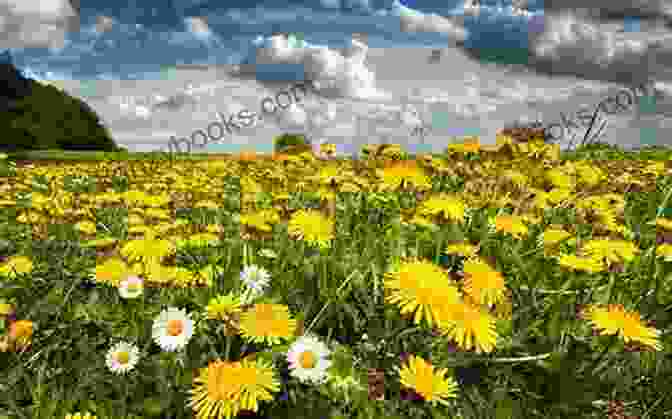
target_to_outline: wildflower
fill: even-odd
[[[75,228],[79,231],[89,235],[91,235],[95,234],[97,230],[96,225],[94,222],[88,220],[84,220],[75,224]]]
[[[66,414],[65,419],[97,419],[97,416],[87,412],[88,413],[82,413],[76,412],[78,413],[70,414]]]
[[[658,227],[663,230],[672,231],[672,219],[661,217],[657,217],[654,224]]]
[[[672,261],[672,244],[665,243],[665,244],[658,245],[656,248],[656,256],[664,258],[665,261]]]
[[[324,248],[329,246],[334,236],[334,231],[335,225],[334,221],[326,217],[316,210],[299,210],[291,216],[288,226],[288,230],[289,234],[312,245],[317,245]]]
[[[302,336],[294,342],[287,353],[287,358],[291,371],[291,375],[303,382],[311,382],[317,384],[323,383],[327,377],[327,370],[332,362],[326,359],[331,354],[326,345],[313,336]]]
[[[31,339],[33,332],[33,322],[28,320],[20,320],[12,323],[10,327],[10,331],[9,336],[11,340],[16,344],[18,348],[27,348],[30,344]]]
[[[443,307],[441,315],[441,321],[439,325],[440,332],[454,340],[461,349],[470,350],[474,349],[478,352],[484,352],[488,353],[493,351],[498,337],[496,330],[496,322],[493,316],[466,302]]]
[[[93,275],[96,282],[109,284],[116,287],[120,284],[121,280],[127,276],[130,271],[130,269],[122,259],[114,257],[116,258],[111,258],[100,264],[96,264],[95,270]]]
[[[461,143],[452,143],[447,146],[447,150],[453,150],[462,153],[467,153],[471,152],[474,153],[478,152],[481,148],[480,141],[478,137],[465,137]]]
[[[143,239],[137,239],[131,240],[123,246],[120,252],[122,256],[131,262],[138,261],[142,263],[150,263],[155,261],[159,261],[175,253],[176,247],[171,241],[155,239],[152,231],[146,231],[147,237]]]
[[[527,227],[524,223],[524,218],[521,216],[510,215],[502,214],[504,215],[499,215],[490,219],[490,224],[494,227],[495,231],[500,232],[508,233],[512,235],[517,238],[520,238],[528,233]]]
[[[0,266],[0,276],[6,276],[9,278],[15,278],[19,274],[24,274],[32,272],[33,268],[33,264],[31,260],[27,257],[23,256],[11,256],[5,261]]]
[[[214,418],[219,419],[230,419],[236,417],[240,411],[245,410],[257,412],[259,407],[259,401],[269,401],[273,399],[272,392],[279,392],[280,384],[271,365],[260,359],[253,360],[245,359],[238,362],[223,361],[219,359],[209,363],[207,368],[200,369],[199,376],[195,378],[195,387],[190,391],[192,395],[189,405],[196,413],[196,419]]]
[[[422,215],[442,215],[444,219],[464,222],[465,216],[466,205],[461,199],[444,194],[438,194],[440,195],[430,197],[425,201],[422,204],[419,210]]]
[[[133,299],[139,297],[143,292],[143,280],[136,276],[130,276],[120,282],[119,290],[120,296],[125,299]]]
[[[250,266],[246,266],[239,276],[241,280],[247,288],[248,291],[245,296],[245,303],[249,302],[248,300],[263,293],[265,288],[269,285],[270,279],[269,273],[263,268],[251,264]]]
[[[565,230],[561,228],[548,228],[541,234],[538,240],[540,245],[542,245],[547,248],[553,247],[557,245],[561,242],[571,237],[571,234]]]
[[[395,271],[384,274],[388,278],[385,282],[385,288],[391,291],[391,295],[386,297],[386,301],[399,306],[402,314],[409,313],[414,313],[414,323],[419,324],[424,318],[428,323],[430,327],[438,320],[438,306],[452,304],[459,300],[459,292],[457,288],[452,282],[448,274],[438,266],[424,261],[412,260],[402,263]]]
[[[558,263],[563,267],[576,271],[582,271],[590,273],[598,273],[604,271],[606,268],[604,262],[594,257],[578,256],[576,255],[567,254],[559,256]]]
[[[639,250],[634,243],[628,241],[611,239],[605,238],[607,239],[594,239],[587,242],[582,246],[582,250],[593,256],[606,259],[609,264],[613,263],[617,263],[625,261],[632,261]]]
[[[234,316],[239,315],[242,311],[240,306],[241,304],[237,296],[231,293],[224,295],[220,295],[211,299],[208,304],[206,309],[208,318],[213,319],[228,321]]]
[[[478,304],[484,304],[490,306],[503,301],[506,289],[504,279],[501,273],[496,271],[484,262],[476,259],[466,260],[463,269],[465,276],[465,285],[464,289],[467,295],[473,299]]]
[[[476,246],[466,242],[460,242],[447,245],[444,253],[449,254],[456,254],[460,256],[467,257],[471,257],[477,254],[478,250],[478,246]]]
[[[401,368],[395,367],[400,377],[401,384],[406,387],[411,389],[425,400],[433,405],[439,404],[448,406],[447,399],[457,397],[457,384],[452,377],[446,376],[447,372],[446,368],[438,369],[422,358],[411,354],[407,363]]]
[[[271,344],[275,344],[294,336],[297,324],[296,320],[291,317],[287,306],[278,304],[255,304],[252,308],[241,315],[240,324],[240,329],[244,337],[255,343],[266,342]]]
[[[648,327],[641,321],[640,313],[633,311],[626,311],[622,304],[611,304],[606,307],[594,306],[589,306],[583,313],[583,317],[592,323],[594,329],[604,335],[618,335],[623,339],[626,344],[631,343],[639,343],[645,346],[661,351],[663,346],[658,342],[661,332],[654,328]]]
[[[136,365],[139,359],[139,349],[134,344],[130,344],[126,342],[120,342],[109,350],[106,356],[106,366],[113,372],[119,374],[124,374],[133,369]]]
[[[152,334],[155,341],[163,350],[172,352],[179,350],[186,346],[193,334],[193,322],[190,317],[184,309],[178,309],[174,307],[170,307],[161,312],[159,316],[154,321],[152,329]]]
[[[428,176],[425,174],[423,169],[413,162],[396,162],[376,172],[381,179],[379,185],[382,191],[395,190],[401,186],[404,187],[411,185],[420,190],[426,190],[431,188],[431,182]]]

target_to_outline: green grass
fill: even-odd
[[[417,204],[414,194],[338,194],[337,199],[337,237],[332,248],[325,253],[288,238],[285,223],[275,225],[271,238],[242,241],[236,216],[241,206],[240,180],[213,176],[206,179],[225,185],[226,191],[216,196],[227,208],[202,212],[180,207],[180,216],[195,230],[211,222],[225,226],[224,242],[207,249],[179,250],[174,263],[195,268],[217,261],[220,268],[214,289],[147,289],[142,300],[121,300],[115,288],[104,286],[91,287],[84,277],[97,261],[92,249],[83,247],[73,225],[49,222],[49,240],[35,240],[30,235],[30,225],[17,223],[14,208],[0,208],[0,239],[11,243],[11,253],[30,253],[38,265],[33,274],[2,284],[0,297],[16,299],[20,318],[37,322],[32,351],[25,354],[0,353],[0,413],[13,418],[63,418],[66,412],[95,411],[99,419],[172,418],[192,417],[185,407],[195,370],[214,358],[227,354],[235,358],[256,349],[237,338],[224,338],[215,323],[202,322],[184,354],[184,366],[179,366],[175,354],[162,353],[151,340],[150,322],[166,304],[189,308],[190,312],[202,311],[211,296],[233,290],[243,264],[255,263],[268,269],[273,279],[269,294],[290,306],[292,312],[314,322],[314,333],[345,342],[351,348],[342,361],[365,383],[367,367],[385,370],[391,396],[386,401],[369,401],[365,390],[347,393],[287,383],[288,400],[264,404],[258,418],[441,419],[471,419],[604,419],[607,399],[627,400],[628,410],[644,419],[672,418],[672,360],[668,354],[626,353],[615,339],[593,337],[585,326],[577,327],[575,305],[597,301],[626,302],[659,323],[669,349],[672,318],[672,266],[654,257],[656,231],[649,223],[669,205],[672,182],[669,176],[659,177],[653,193],[626,193],[625,222],[630,227],[640,227],[642,256],[624,273],[593,276],[564,272],[535,249],[541,226],[532,227],[530,240],[519,241],[488,235],[487,218],[504,209],[489,208],[476,211],[467,226],[448,224],[433,230],[402,225],[396,217],[401,209]],[[442,254],[445,243],[458,238],[483,245],[483,254],[497,260],[498,267],[506,276],[517,309],[511,322],[497,325],[512,334],[494,358],[450,350],[446,339],[437,339],[399,314],[398,308],[384,302],[381,282],[391,260],[401,254],[416,255],[448,268],[459,268],[459,258]],[[402,402],[397,398],[399,387],[393,371],[403,351],[427,356],[460,379],[460,396],[450,408],[431,408],[422,403]],[[138,342],[146,355],[130,377],[114,377],[101,361],[112,340],[123,337]],[[629,153],[599,143],[562,156],[566,159],[669,160],[672,151],[661,148]],[[14,159],[51,160],[152,159],[152,153],[120,154],[42,151],[9,156]],[[131,208],[120,211],[99,207],[94,214],[100,234],[128,240],[128,227],[121,219]],[[565,208],[548,208],[543,222],[573,225],[577,214]],[[291,209],[320,207],[315,195],[295,193],[287,204]],[[589,223],[576,227],[583,241],[594,237]],[[86,185],[64,184],[63,188],[81,196]],[[271,260],[259,255],[260,249],[272,249],[278,257]],[[260,193],[258,206],[268,206],[267,193]],[[144,178],[153,183],[158,172],[148,171]],[[139,185],[114,185],[120,192]],[[462,187],[455,183],[448,192],[460,192]],[[99,180],[109,181],[101,171]]]

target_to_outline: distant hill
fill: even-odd
[[[80,150],[115,151],[119,149],[93,109],[80,99],[73,97],[53,86],[47,85],[26,77],[14,66],[10,51],[0,52],[0,133],[0,151],[13,151],[47,149]]]

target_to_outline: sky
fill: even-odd
[[[120,81],[131,87],[140,80],[165,80],[173,87],[159,88],[159,95],[178,105],[199,100],[190,93],[206,82],[193,77],[188,88],[180,89],[175,65],[199,65],[212,68],[242,64],[260,82],[295,75],[322,81],[323,88],[338,97],[374,101],[391,95],[378,87],[391,77],[410,91],[422,82],[407,62],[395,57],[399,70],[391,76],[380,70],[374,71],[371,50],[381,49],[396,57],[403,48],[443,48],[467,56],[479,64],[472,77],[481,78],[493,64],[505,70],[522,68],[527,74],[580,79],[586,82],[636,84],[654,80],[663,92],[672,78],[671,2],[660,0],[552,0],[528,2],[524,12],[514,9],[510,1],[482,0],[479,10],[465,8],[460,1],[387,0],[227,1],[159,0],[71,2],[67,0],[0,0],[0,48],[9,48],[18,66],[27,74],[39,80],[77,82],[77,88],[71,88],[71,93],[94,100],[105,97],[106,103],[125,101],[108,92],[101,81]],[[146,107],[117,103],[115,112],[104,110],[106,119],[117,123],[127,117],[138,121],[125,121],[125,136],[135,126],[156,121],[152,130],[165,132],[171,129],[153,107],[162,100],[145,97]],[[513,95],[508,86],[477,86],[475,112],[489,113],[489,97]],[[462,77],[461,68],[445,68],[445,83]],[[272,34],[293,33],[292,46]],[[353,37],[362,40],[364,50],[352,42]],[[518,92],[523,95],[532,94],[523,85]],[[245,93],[254,94],[250,86]]]

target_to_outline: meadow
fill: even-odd
[[[408,155],[399,147],[368,147],[357,160],[305,152],[300,154],[199,156],[42,152],[4,155],[0,163],[0,418],[356,418],[516,419],[559,418],[655,419],[672,417],[672,210],[671,150],[653,148],[631,153],[601,145],[589,145],[569,154],[539,140],[521,144],[502,136],[495,147],[472,141],[449,146],[443,154]]]

